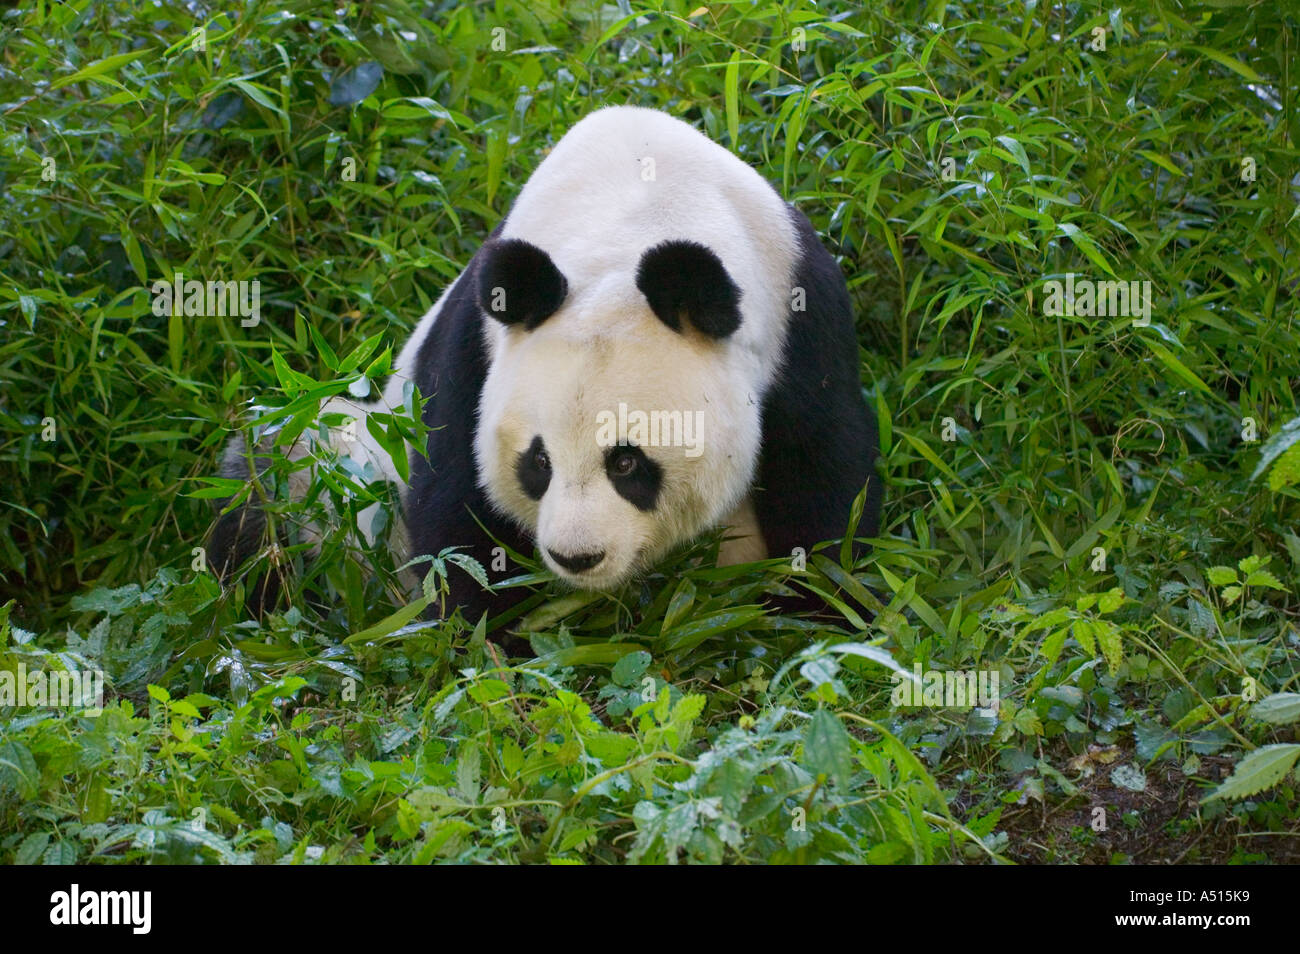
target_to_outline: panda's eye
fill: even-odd
[[[633,454],[629,452],[624,452],[615,456],[610,463],[610,473],[616,477],[625,477],[629,476],[637,469],[638,463],[638,458]]]
[[[534,437],[529,446],[517,455],[515,471],[516,477],[525,494],[532,499],[540,501],[548,488],[551,477],[551,463],[540,435]]]
[[[662,468],[640,448],[634,445],[619,445],[608,449],[605,459],[606,471],[617,493],[643,512],[651,512],[656,504],[663,478]]]

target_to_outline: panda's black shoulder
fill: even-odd
[[[417,350],[411,375],[424,401],[422,421],[430,429],[427,439],[427,456],[413,455],[410,485],[405,506],[408,524],[415,535],[421,525],[439,519],[478,484],[473,453],[481,392],[490,364],[476,289],[479,256],[475,256],[452,286]]]
[[[791,305],[785,327],[784,344],[778,356],[780,363],[767,399],[779,411],[786,410],[798,420],[811,415],[820,422],[856,425],[862,420],[858,412],[863,403],[860,379],[860,360],[852,304],[842,270],[820,239],[808,218],[794,206],[788,206],[789,219],[797,240],[797,253],[790,281],[789,298]]]
[[[878,529],[881,485],[874,468],[879,444],[875,419],[865,400],[861,380],[861,362],[851,299],[843,273],[804,213],[788,205],[789,220],[797,241],[797,254],[790,281],[790,309],[778,368],[763,401],[763,437],[755,500],[760,526],[771,554],[788,555],[796,546],[810,551],[812,544],[844,534],[852,501],[866,486],[866,504],[857,535],[874,536]]]

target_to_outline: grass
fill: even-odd
[[[1300,860],[1297,778],[1300,425],[1298,20],[1270,6],[1156,1],[1126,11],[1097,4],[750,4],[372,3],[333,8],[253,1],[203,21],[176,5],[38,3],[0,18],[0,670],[102,670],[109,690],[102,715],[56,707],[0,707],[0,859],[22,863],[219,862],[1280,862]],[[392,584],[391,561],[331,533],[318,558],[300,549],[274,555],[294,597],[291,610],[253,621],[238,587],[222,590],[203,561],[218,454],[232,430],[278,414],[285,438],[312,433],[318,398],[382,378],[390,353],[492,229],[550,144],[591,108],[618,101],[679,114],[753,164],[808,214],[841,263],[858,307],[863,383],[880,419],[886,519],[873,555],[856,566],[833,544],[807,562],[715,569],[705,540],[613,598],[568,595],[521,559],[518,583],[536,590],[513,623],[533,652],[511,657],[471,621],[421,625]],[[204,279],[261,281],[261,322],[152,314],[149,288],[177,272]],[[894,704],[894,669],[998,672],[999,711]],[[1150,320],[1046,306],[1066,276],[1151,283]],[[313,505],[272,507],[288,522],[328,511],[343,530],[380,489],[328,460]],[[783,587],[824,593],[838,624],[776,616],[764,601]],[[399,416],[389,423],[394,443],[414,434]]]

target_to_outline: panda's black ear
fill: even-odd
[[[508,325],[522,324],[528,331],[536,328],[560,307],[567,293],[567,281],[546,252],[521,239],[490,240],[480,252],[482,259],[478,269],[477,295],[481,308],[491,316]]]
[[[638,266],[636,282],[638,288],[645,296],[654,312],[668,327],[681,333],[685,321],[712,338],[726,338],[736,331],[742,321],[738,306],[741,293],[716,254],[704,245],[684,240],[665,241],[644,252]]]

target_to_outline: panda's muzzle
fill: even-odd
[[[581,573],[596,567],[605,557],[604,551],[583,554],[567,555],[561,554],[548,548],[547,553],[558,565],[573,573]]]

